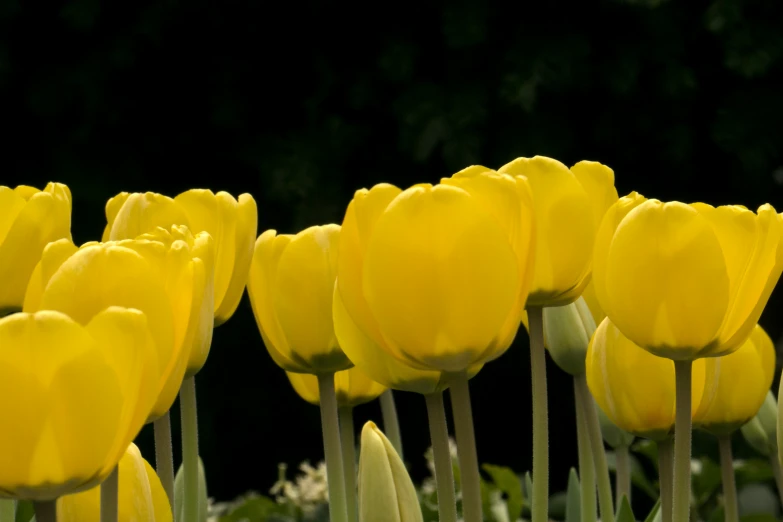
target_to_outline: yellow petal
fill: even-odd
[[[774,343],[768,334],[758,323],[753,330],[749,339],[753,343],[759,354],[761,363],[764,373],[763,381],[766,385],[767,390],[771,387],[774,378],[774,374],[776,367],[776,351]]]
[[[585,288],[582,295],[587,306],[588,307],[596,325],[600,323],[606,316],[598,301],[593,280],[591,279],[590,283]]]
[[[154,522],[172,522],[173,518],[173,514],[171,509],[171,505],[164,489],[161,481],[157,474],[148,461],[144,460],[144,465],[150,487],[152,499],[154,515],[155,515]]]
[[[26,312],[34,312],[39,310],[43,292],[52,276],[66,260],[78,250],[71,240],[65,238],[50,243],[45,247],[40,260],[34,270],[27,287],[24,301],[23,310]]]
[[[149,192],[145,193],[134,193],[127,196],[119,195],[117,203],[110,200],[107,206],[107,219],[110,212],[116,212],[108,238],[112,240],[133,239],[158,227],[169,230],[173,225],[191,225],[186,214],[172,198],[159,194]],[[115,211],[115,205],[122,203],[119,209]]]
[[[354,407],[371,401],[379,397],[387,388],[369,378],[366,374],[356,367],[351,368],[335,373],[335,385],[338,405],[344,407]]]
[[[14,188],[14,193],[26,201],[29,201],[33,196],[41,191],[37,188],[30,186],[20,185]]]
[[[232,316],[239,304],[245,288],[257,233],[257,209],[256,202],[250,194],[241,194],[238,200],[238,209],[236,231],[236,254],[234,267],[228,289],[215,313],[216,326],[223,324]]]
[[[527,305],[550,306],[565,305],[577,298],[586,284],[591,269],[593,245],[596,229],[594,222],[592,205],[588,194],[572,172],[559,161],[541,156],[530,158],[519,158],[500,168],[498,172],[524,176],[530,184],[534,202],[536,237],[534,278]]]
[[[676,359],[693,359],[712,348],[717,341],[719,330],[728,306],[729,280],[720,244],[709,222],[691,206],[676,202],[664,204],[656,200],[649,200],[629,212],[616,231],[607,252],[605,280],[608,301],[607,314],[615,325],[633,342],[660,356]]]
[[[601,223],[606,212],[618,199],[618,194],[614,184],[615,180],[614,171],[610,168],[598,162],[590,161],[580,161],[570,169],[585,190],[590,200],[593,212],[595,229],[597,230]]]
[[[314,405],[320,405],[320,400],[319,389],[317,376],[310,374],[302,373],[286,372],[289,381],[296,392],[302,399]]]
[[[105,213],[107,221],[107,224],[104,229],[102,236],[101,242],[106,242],[110,240],[111,230],[118,213],[131,194],[127,192],[121,192],[107,201],[105,208]]]

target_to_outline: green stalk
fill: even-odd
[[[689,522],[690,514],[691,472],[691,436],[692,432],[691,415],[691,404],[692,360],[674,361],[676,388],[676,404],[673,475],[673,522]]]
[[[597,508],[595,475],[595,471],[591,453],[590,442],[582,395],[579,393],[576,382],[574,382],[575,402],[577,433],[579,468],[581,512],[581,522],[596,522],[597,518]]]
[[[330,518],[330,522],[348,522],[348,510],[344,479],[344,475],[337,404],[334,381],[334,373],[318,374],[322,429],[326,463]]]
[[[183,380],[179,395],[180,405],[182,449],[184,484],[183,520],[177,522],[200,522],[199,504],[198,455],[198,429],[195,377],[188,377]]]
[[[38,501],[34,502],[35,518],[37,522],[57,522],[56,500],[52,500],[50,501]]]
[[[662,522],[672,522],[672,506],[673,484],[673,442],[671,438],[657,442],[658,456],[658,467],[660,491]]]
[[[350,522],[358,522],[358,506],[357,475],[355,445],[356,445],[354,424],[352,407],[342,407],[338,408],[342,452],[347,502],[347,511]]]
[[[448,438],[448,431],[443,396],[443,392],[436,392],[424,396],[427,408],[430,433],[432,445],[438,503],[439,522],[457,522],[457,514],[453,470]]]
[[[531,364],[533,427],[533,471],[532,478],[533,484],[531,513],[533,522],[548,522],[548,421],[548,414],[545,349],[543,335],[543,307],[529,307],[527,310],[529,323]]]
[[[383,420],[384,432],[402,460],[404,461],[400,427],[392,390],[388,388],[380,397],[380,402]]]
[[[777,450],[770,455],[770,462],[774,475],[776,484],[781,502],[781,505],[783,505],[783,470],[781,466],[779,459],[778,460]]]
[[[0,499],[0,522],[15,522],[16,501],[12,499]]]
[[[631,488],[629,446],[620,446],[615,449],[616,461],[615,495],[616,509],[619,510],[623,496],[627,497],[629,504],[631,501]]]
[[[117,522],[118,518],[118,502],[119,474],[118,467],[115,468],[104,481],[100,484],[100,522]]]
[[[169,501],[170,506],[174,509],[174,473],[173,456],[170,412],[166,412],[163,416],[153,422],[154,430],[156,472],[160,479]]]
[[[587,385],[586,375],[575,377],[575,384],[582,397],[582,402],[585,408],[585,416],[592,452],[593,460],[597,478],[598,495],[601,518],[602,522],[609,522],[614,521],[614,506],[612,496],[612,488],[600,424],[595,403]]]
[[[739,518],[735,477],[733,466],[733,460],[730,435],[725,435],[718,438],[720,455],[725,518],[725,522],[738,522]]]
[[[455,426],[462,492],[463,522],[483,522],[479,471],[472,412],[467,374],[465,371],[452,375],[450,391],[452,402],[452,412]]]

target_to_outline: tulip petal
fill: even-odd
[[[215,326],[219,326],[228,320],[237,309],[245,289],[256,237],[258,219],[256,202],[250,194],[240,194],[238,201],[238,209],[236,231],[236,257],[231,279],[226,293],[215,314]]]
[[[111,230],[118,214],[120,210],[130,196],[130,193],[126,192],[122,192],[108,200],[105,206],[105,212],[107,223],[103,232],[101,242],[105,242],[110,241]]]
[[[570,169],[584,189],[588,195],[593,213],[595,230],[599,228],[606,212],[618,199],[618,194],[614,184],[615,180],[614,171],[609,167],[598,162],[585,160],[577,163]]]
[[[146,192],[148,193],[134,193],[127,196],[119,195],[116,203],[111,200],[107,204],[107,218],[111,217],[109,212],[115,212],[115,206],[122,202],[114,217],[108,239],[113,240],[133,239],[158,227],[168,230],[174,225],[180,225],[191,226],[188,216],[172,198],[156,193]]]
[[[50,243],[45,247],[40,260],[35,268],[28,284],[24,300],[23,311],[28,312],[34,312],[40,310],[41,299],[43,292],[52,276],[67,259],[79,250],[70,240],[65,238]]]
[[[173,518],[173,514],[171,509],[171,505],[164,489],[161,481],[157,474],[148,461],[144,460],[144,465],[150,487],[154,516],[154,522],[172,522]]]
[[[286,372],[286,375],[295,391],[302,399],[314,405],[320,405],[320,396],[317,375],[302,373]]]

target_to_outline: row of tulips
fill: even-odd
[[[596,489],[602,521],[612,520],[630,489],[612,492],[601,433],[601,413],[630,434],[656,439],[661,451],[662,519],[681,522],[689,520],[691,430],[694,424],[718,435],[730,470],[730,434],[756,415],[771,384],[775,352],[757,321],[783,269],[783,217],[766,204],[754,213],[743,207],[659,202],[634,193],[619,199],[610,167],[585,160],[569,168],[552,158],[519,158],[496,170],[474,165],[435,185],[419,184],[404,190],[385,183],[355,192],[341,225],[314,226],[292,236],[266,230],[255,241],[257,209],[252,198],[192,189],[173,199],[155,194],[120,194],[108,202],[103,242],[73,246],[69,231],[70,195],[63,185],[51,185],[41,193],[25,187],[0,192],[17,210],[2,218],[0,272],[14,283],[0,307],[24,310],[0,320],[0,346],[12,388],[27,390],[40,400],[22,431],[11,431],[6,443],[14,472],[0,468],[0,489],[10,497],[37,501],[38,522],[49,522],[73,494],[101,484],[101,520],[117,519],[117,462],[145,422],[155,423],[157,473],[171,505],[175,500],[169,410],[179,391],[182,419],[184,500],[176,521],[195,522],[205,515],[199,511],[195,375],[206,361],[213,328],[233,315],[246,284],[263,343],[302,397],[321,406],[331,517],[334,522],[418,521],[422,513],[401,459],[402,448],[390,389],[424,395],[433,447],[440,521],[456,522],[457,515],[443,393],[449,389],[460,465],[464,522],[482,521],[480,482],[468,380],[509,348],[522,322],[529,328],[533,400],[532,520],[548,521],[548,435],[545,346],[559,366],[575,377],[582,521],[596,521]],[[370,422],[363,430],[357,489],[352,406],[381,395],[387,438]],[[725,474],[726,519],[736,520],[736,506]],[[64,437],[75,442],[66,455],[59,443]],[[40,211],[33,205],[46,197],[54,202]]]

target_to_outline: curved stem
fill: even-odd
[[[352,407],[341,407],[338,409],[344,473],[347,503],[347,512],[350,522],[358,522],[358,502],[356,461],[355,444],[356,446]]]
[[[172,441],[170,412],[166,412],[163,416],[153,422],[154,429],[155,457],[156,471],[160,479],[173,511],[174,503],[174,471]]]
[[[527,310],[529,322],[532,390],[533,404],[533,471],[532,476],[533,484],[531,513],[532,522],[548,522],[548,468],[549,464],[548,453],[548,412],[545,349],[543,335],[543,308],[530,306]]]
[[[345,489],[343,464],[338,417],[338,412],[334,381],[334,373],[318,374],[318,376],[322,429],[326,463],[330,518],[330,522],[348,522],[348,514],[346,493]]]
[[[610,522],[614,520],[614,506],[612,498],[612,488],[600,424],[595,403],[587,385],[585,374],[575,377],[575,383],[581,395],[585,410],[585,415],[588,431],[597,481],[599,505],[602,522]]]
[[[433,454],[438,503],[439,522],[457,522],[456,501],[452,462],[449,445],[446,415],[442,392],[436,392],[425,396]]]
[[[688,522],[690,517],[691,469],[691,437],[692,433],[691,414],[691,401],[692,361],[674,361],[676,388],[676,403],[675,426],[673,478],[673,522]]]
[[[118,467],[115,468],[104,481],[100,484],[100,522],[117,522],[118,518],[118,492],[119,484]]]
[[[660,490],[662,522],[672,522],[672,506],[673,484],[673,442],[670,438],[657,443],[658,455],[658,469]]]
[[[574,387],[577,433],[579,468],[581,513],[581,522],[596,522],[597,518],[597,508],[595,474],[595,470],[592,458],[590,443],[582,396],[578,391],[576,382],[574,382]]]
[[[184,485],[183,520],[177,522],[200,522],[199,504],[198,443],[198,431],[195,377],[188,377],[183,380],[180,391],[180,406]]]
[[[395,449],[402,460],[404,461],[400,427],[396,409],[395,401],[392,390],[388,388],[380,397],[380,402],[383,420],[385,434]]]
[[[452,412],[454,420],[460,471],[460,479],[462,494],[463,517],[465,522],[479,522],[483,521],[480,485],[480,481],[471,403],[470,398],[468,380],[466,372],[461,372],[452,376],[450,389],[452,404]]]
[[[737,494],[733,464],[733,459],[731,445],[731,437],[729,435],[719,437],[719,446],[721,466],[722,483],[724,502],[725,522],[739,522],[739,517],[737,499]]]
[[[627,497],[629,504],[631,501],[631,490],[630,467],[630,456],[628,446],[620,446],[615,449],[616,461],[615,497],[616,507],[619,510],[623,495]]]
[[[35,517],[37,522],[57,522],[56,500],[52,500],[50,501],[42,501],[34,502]]]
[[[770,461],[779,495],[781,501],[781,505],[783,505],[783,470],[780,463],[776,450],[770,457]]]

